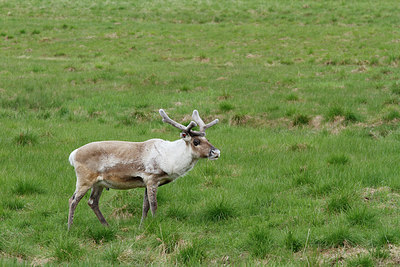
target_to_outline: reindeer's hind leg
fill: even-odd
[[[71,198],[69,200],[69,207],[68,226],[68,230],[69,230],[73,222],[73,218],[75,210],[79,202],[90,188],[90,186],[85,185],[81,185],[77,184],[77,187],[75,192]]]
[[[109,226],[109,225],[104,217],[101,212],[98,205],[99,201],[99,199],[104,188],[96,185],[95,184],[92,188],[91,194],[89,199],[88,204],[92,209],[101,223],[104,225]]]
[[[147,185],[147,191],[148,201],[150,206],[150,210],[153,217],[156,215],[157,205],[157,190],[158,186],[156,183],[152,183],[152,184]]]
[[[79,163],[75,162],[75,170],[77,179],[75,192],[69,201],[69,209],[68,224],[68,228],[69,230],[73,222],[74,213],[77,206],[79,202],[90,188],[93,186],[97,177],[96,173],[94,173],[89,170],[83,166],[78,164]]]
[[[141,227],[143,222],[145,218],[146,218],[150,207],[148,199],[147,188],[145,188],[143,203],[142,217],[141,220],[139,227],[140,229]]]

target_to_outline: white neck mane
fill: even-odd
[[[161,140],[154,144],[154,151],[150,154],[156,153],[159,155],[154,155],[158,164],[160,168],[172,178],[176,179],[177,178],[184,175],[194,167],[198,160],[198,158],[194,158],[191,147],[184,140],[180,139],[172,142]]]

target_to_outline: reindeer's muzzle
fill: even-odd
[[[211,148],[209,154],[208,159],[213,160],[215,160],[219,158],[220,156],[220,150],[216,148],[212,147],[214,148]]]

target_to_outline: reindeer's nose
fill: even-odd
[[[220,156],[220,150],[216,148],[213,148],[210,150],[209,159],[214,160],[218,159]]]

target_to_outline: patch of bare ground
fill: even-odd
[[[310,148],[310,145],[309,145],[305,143],[300,143],[292,145],[291,145],[287,147],[287,150],[292,151],[304,151]]]
[[[335,248],[319,251],[319,265],[324,265],[328,264],[332,266],[345,265],[348,260],[354,259],[358,257],[363,256],[371,255],[374,249],[369,249],[361,247],[351,247],[347,245],[339,248]],[[400,263],[400,247],[392,244],[388,244],[387,249],[389,256],[384,259],[376,259],[375,266],[398,266]]]
[[[31,265],[32,266],[43,266],[51,262],[55,261],[55,258],[36,257],[32,260]]]
[[[394,120],[387,122],[380,120],[374,122],[368,123],[357,123],[356,126],[370,130],[369,131],[369,136],[375,139],[388,136],[392,132],[391,127],[396,127],[394,126],[398,125],[399,121],[398,119],[394,119]]]
[[[324,119],[322,115],[318,115],[314,117],[313,117],[310,122],[310,123],[314,129],[318,130],[321,129],[322,125],[322,123]]]
[[[247,54],[246,57],[247,58],[257,58],[261,57],[261,55],[253,54],[249,53],[251,54]]]
[[[131,262],[134,257],[135,254],[132,248],[128,248],[126,249],[118,256],[118,260],[121,262]]]
[[[235,126],[245,126],[254,128],[271,127],[290,127],[291,123],[290,119],[287,118],[269,119],[267,114],[250,115],[246,114],[235,114],[229,118],[229,124]]]
[[[205,122],[211,122],[212,120],[219,119],[220,121],[227,122],[232,126],[243,126],[255,128],[281,127],[296,128],[293,124],[291,119],[284,117],[273,119],[268,118],[268,113],[261,113],[253,115],[237,113],[238,114],[230,113],[215,115],[201,115]],[[393,125],[399,121],[385,122],[381,120],[372,122],[365,122],[349,123],[344,116],[336,116],[333,121],[326,121],[323,115],[316,115],[310,119],[309,123],[304,125],[318,131],[324,129],[335,135],[340,133],[348,127],[357,127],[370,129],[369,135],[374,138],[378,138],[382,135],[377,132],[376,128],[385,124]],[[182,117],[176,117],[175,119],[180,122],[190,122],[192,119],[191,114],[187,114]],[[151,132],[166,132],[166,129],[155,129]],[[180,101],[173,104],[176,106],[184,105]],[[220,96],[219,99],[231,98],[231,96]]]
[[[194,57],[193,60],[203,63],[208,63],[210,62],[210,58],[199,56],[201,57]]]
[[[364,189],[362,193],[363,200],[367,202],[376,202],[378,203],[378,207],[384,209],[398,209],[399,207],[400,198],[400,194],[393,192],[391,188],[386,186],[385,187],[373,188],[364,188]]]
[[[338,134],[347,127],[347,123],[345,117],[343,116],[336,116],[333,121],[328,122],[324,123],[324,118],[321,114],[311,118],[310,122],[307,124],[315,130],[318,130],[325,129],[332,133],[333,134]]]
[[[334,248],[323,250],[320,251],[319,256],[319,264],[321,265],[328,264],[332,266],[340,265],[344,265],[345,262],[350,259],[355,258],[358,256],[369,254],[369,252],[366,248],[358,247],[351,247],[349,244],[345,243],[346,244],[342,247]]]
[[[280,119],[272,120],[268,120],[261,122],[260,121],[261,125],[256,119],[254,126],[255,127],[259,126],[257,125],[268,127],[289,127],[291,123],[291,121],[287,118],[278,118]]]
[[[158,238],[155,239],[159,242],[160,242],[160,246],[159,244],[158,248],[160,256],[166,260],[168,255],[172,253],[174,251],[178,251],[186,247],[188,244],[185,240],[181,239],[180,239],[174,244],[173,248],[168,247],[168,243],[167,245],[162,239]]]
[[[127,205],[122,206],[124,207],[117,208],[112,211],[111,217],[118,219],[128,219],[132,217],[133,215],[128,210],[128,209]]]
[[[345,117],[343,116],[336,116],[333,121],[327,124],[327,127],[329,131],[333,134],[338,134],[343,130],[346,128],[345,121],[346,123]]]
[[[332,122],[330,122],[324,123],[324,118],[321,114],[311,118],[311,119],[308,125],[312,127],[312,128],[316,130],[320,130],[324,128],[331,132],[333,134],[339,134],[342,130],[346,128],[346,121],[344,116],[336,116]]]
[[[378,120],[378,121],[366,123],[367,122],[359,122],[355,125],[357,126],[365,128],[371,127],[375,127],[380,126],[386,123],[382,120]]]
[[[390,260],[388,260],[387,264],[391,264],[398,265],[400,264],[400,247],[395,245],[389,244],[388,248],[390,253]]]
[[[364,199],[369,200],[375,193],[379,192],[383,192],[387,193],[391,192],[391,191],[390,187],[386,186],[382,187],[376,188],[365,188],[362,195],[363,195]]]
[[[228,266],[232,265],[232,262],[229,256],[227,255],[221,257],[220,258],[214,259],[211,261],[212,265],[219,266]]]
[[[363,65],[357,68],[352,70],[351,73],[362,73],[368,71],[368,68],[367,70],[366,66]]]
[[[249,121],[250,120],[255,118],[249,115],[240,114],[236,114],[230,118],[230,125],[247,125]]]

